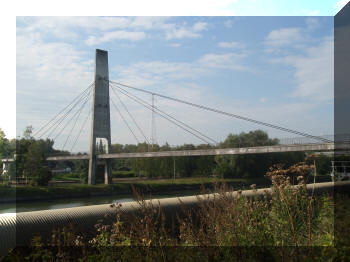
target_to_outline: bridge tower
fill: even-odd
[[[105,138],[107,141],[105,154],[111,153],[111,139],[110,116],[109,80],[108,59],[108,52],[100,49],[96,49],[95,62],[95,83],[93,92],[92,111],[92,124],[91,129],[90,152],[89,165],[88,184],[96,184],[96,168],[98,164],[96,157],[96,142],[97,138]],[[104,169],[104,178],[105,184],[108,184],[111,179],[112,171],[110,158],[103,161]]]

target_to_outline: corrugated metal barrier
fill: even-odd
[[[0,256],[6,255],[8,251],[16,246],[27,246],[35,233],[40,233],[44,239],[49,238],[54,228],[66,226],[73,223],[75,232],[79,234],[90,234],[94,232],[94,226],[98,220],[103,219],[107,222],[106,214],[111,214],[110,219],[115,217],[116,209],[109,204],[103,205],[98,205],[79,207],[41,211],[25,212],[14,214],[4,214],[0,215]],[[172,220],[175,219],[175,213],[179,214],[185,209],[198,207],[199,199],[206,201],[216,198],[217,194],[204,195],[175,198],[157,199],[152,200],[153,206],[160,207],[168,219]],[[308,190],[312,191],[314,186],[314,193],[318,195],[324,193],[333,194],[334,190],[337,192],[344,191],[349,192],[350,186],[350,181],[332,183],[331,182],[312,184],[307,185]],[[122,205],[118,210],[122,219],[129,215],[136,214],[139,204],[135,202],[122,203]],[[253,190],[248,190],[242,191],[242,196],[251,198],[256,194],[259,196],[263,196],[265,192],[270,193],[271,189],[268,188],[264,189],[258,189],[255,194]],[[150,203],[148,199],[145,203]],[[237,192],[232,193],[237,195]]]

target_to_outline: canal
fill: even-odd
[[[121,203],[126,202],[135,201],[132,195],[117,195],[113,196],[105,196],[91,197],[75,198],[63,199],[47,200],[27,201],[15,203],[0,203],[0,214],[11,213],[15,213],[33,211],[46,210],[66,208],[84,206],[103,204],[116,203],[116,202]],[[145,199],[154,199],[172,197],[188,196],[193,195],[199,194],[200,190],[185,190],[177,193],[173,193],[149,196],[145,195]]]

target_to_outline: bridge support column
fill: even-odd
[[[109,184],[111,182],[112,176],[111,177],[112,172],[111,167],[111,162],[110,164],[111,160],[109,159],[107,159],[104,166],[105,167],[104,172],[104,180],[105,184]]]
[[[106,154],[111,153],[111,139],[110,116],[109,82],[108,59],[108,52],[103,50],[96,49],[95,64],[95,82],[93,94],[92,111],[92,122],[91,131],[90,150],[89,169],[88,180],[88,184],[96,184],[96,168],[97,164],[96,157],[96,138],[104,138],[107,140],[106,147]],[[111,179],[112,170],[111,167],[111,161],[106,159],[105,166],[105,184],[108,184]]]

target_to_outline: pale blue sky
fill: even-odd
[[[76,95],[93,81],[95,48],[109,50],[110,79],[134,86],[220,109],[244,116],[316,135],[333,134],[333,17],[313,17],[65,17],[18,17],[16,38],[17,64],[17,134],[21,136],[26,125],[33,125],[36,130],[54,115]],[[230,133],[246,132],[259,128],[255,125],[201,111],[161,99],[156,99],[157,106],[220,142]],[[187,143],[197,144],[201,141],[157,117],[156,122],[157,141],[162,144],[167,142],[173,145]],[[112,143],[135,143],[134,139],[112,106]],[[124,97],[124,102],[150,138],[151,113]],[[88,123],[74,151],[88,150],[88,143],[90,123]],[[293,137],[294,135],[260,127],[275,137]],[[70,128],[67,128],[57,141],[57,148],[61,147]],[[152,97],[135,93],[150,102]],[[90,108],[86,108],[81,116],[85,116]],[[79,122],[74,132],[78,132]],[[141,135],[135,131],[140,139]]]
[[[2,50],[6,50],[3,54],[0,66],[2,73],[8,77],[4,79],[4,84],[0,86],[2,97],[0,105],[0,126],[11,139],[16,136],[15,114],[16,110],[16,89],[15,74],[19,72],[20,65],[15,69],[20,59],[14,59],[18,50],[16,38],[21,34],[18,30],[15,34],[16,23],[22,23],[14,16],[25,15],[98,15],[104,14],[110,16],[122,15],[175,16],[181,15],[228,16],[238,15],[245,16],[259,15],[264,16],[291,16],[334,16],[349,0],[327,0],[323,1],[313,0],[304,1],[276,0],[219,0],[215,1],[207,0],[195,0],[191,1],[183,0],[174,1],[158,0],[141,1],[137,0],[119,1],[100,0],[98,5],[93,0],[77,0],[72,2],[68,0],[52,1],[37,0],[28,1],[19,0],[15,2],[8,1],[3,3],[0,27],[3,36],[7,36],[7,40],[0,43]],[[30,39],[35,42],[40,38],[40,44],[47,43],[47,39],[57,44],[52,46],[52,50],[63,47],[62,43],[67,43],[80,54],[72,53],[78,61],[83,56],[87,57],[86,53],[82,54],[80,50],[87,50],[91,61],[91,45],[86,45],[86,41],[89,34],[95,37],[100,37],[103,33],[114,30],[116,28],[107,28],[98,23],[93,27],[87,25],[85,29],[81,22],[62,22],[55,25],[57,19],[53,19],[45,25],[36,22],[32,22],[31,31],[38,39]],[[127,35],[144,41],[124,41],[124,45],[132,47],[131,43],[143,43],[156,39],[154,34],[149,38],[151,32],[145,27],[136,28],[135,23],[127,28],[123,27],[123,31],[140,31],[142,34],[132,34]],[[186,46],[184,41],[178,49],[178,53],[173,49],[171,53],[162,48],[158,50],[160,55],[164,51],[169,60],[172,54],[180,59],[187,59],[183,54]],[[146,61],[147,55],[150,61],[154,59],[153,54],[146,53],[139,57]],[[200,50],[192,49],[193,56],[199,55]],[[79,76],[84,75],[90,66],[86,66]],[[182,30],[176,34],[189,34],[188,30]],[[197,39],[189,39],[188,43],[194,43],[198,45],[200,41],[191,41]],[[165,34],[158,34],[160,40],[165,38]],[[73,32],[77,32],[79,37],[75,38]],[[205,41],[203,45],[209,46],[209,42]],[[117,52],[119,60],[123,55]],[[282,64],[276,64],[275,68],[279,68]],[[100,43],[99,46],[106,45],[109,43]],[[148,42],[155,46],[155,41]],[[43,80],[36,79],[37,84]],[[66,34],[64,39],[60,33]],[[172,43],[174,47],[180,43]],[[299,59],[299,67],[303,62]],[[205,32],[200,32],[202,38]],[[119,38],[125,37],[119,33]],[[44,64],[50,61],[40,61]],[[148,32],[143,36],[142,31]],[[208,28],[206,32],[213,32]],[[59,76],[59,69],[55,77]],[[23,127],[22,123],[17,130]],[[168,38],[175,37],[170,34]],[[94,42],[94,37],[89,42]],[[44,50],[49,52],[48,47]],[[32,65],[34,71],[36,66]],[[116,35],[112,36],[116,40]],[[119,41],[121,46],[123,41]],[[131,59],[126,62],[131,63]],[[283,75],[278,76],[283,79]],[[106,34],[107,38],[111,36]]]
[[[275,0],[248,0],[244,1],[238,0],[235,1],[233,0],[226,6],[225,10],[231,10],[237,15],[246,15],[248,14],[252,16],[257,15],[263,15],[267,16],[271,15],[290,16],[299,16],[304,15],[311,16],[309,15],[324,16],[334,16],[338,10],[348,2],[348,0],[306,0],[292,0],[294,1],[284,0],[277,1]]]

